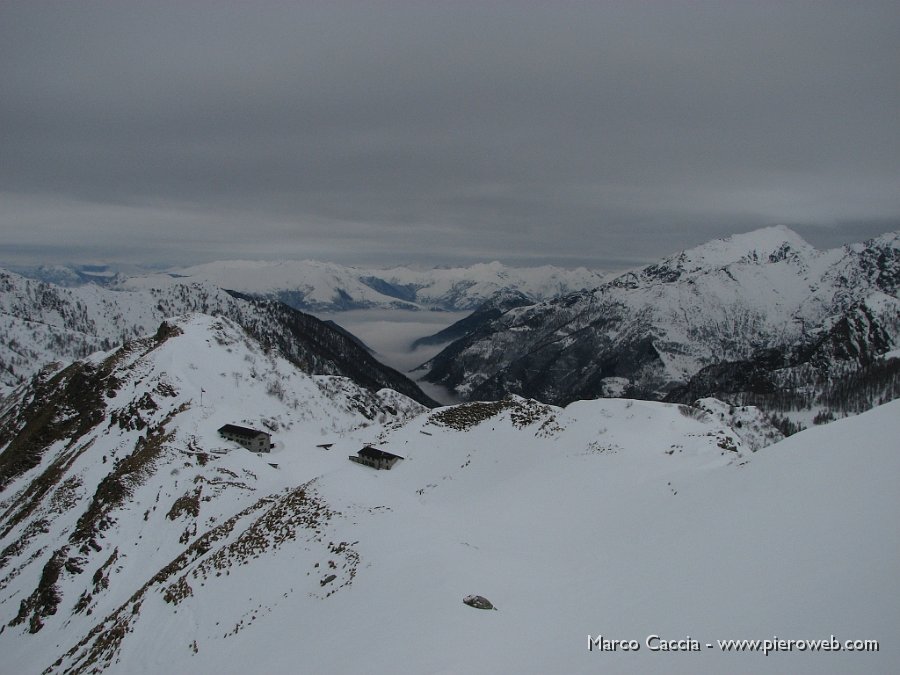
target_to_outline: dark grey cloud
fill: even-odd
[[[723,234],[777,222],[791,225],[820,246],[862,238],[900,226],[900,15],[896,2],[649,2],[563,3],[264,2],[42,3],[5,1],[0,14],[0,258],[115,258],[174,263],[225,257],[323,257],[348,262],[453,262],[489,258],[608,266],[638,262]]]

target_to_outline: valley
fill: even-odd
[[[445,387],[421,379],[423,372],[411,372],[438,354],[447,343],[413,347],[414,340],[433,334],[468,316],[470,312],[414,312],[407,310],[369,309],[338,312],[315,312],[316,316],[324,321],[333,321],[346,329],[373,350],[375,357],[384,364],[396,369],[413,380],[430,397],[443,404],[459,403],[459,397]]]

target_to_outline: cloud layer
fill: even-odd
[[[900,17],[896,2],[608,2],[604,3],[210,2],[3,3],[0,11],[0,258],[107,257],[170,263],[234,257],[322,257],[347,262],[453,262],[489,258],[612,266],[648,259],[717,235],[773,223],[789,223],[818,244],[861,238],[900,226]]]

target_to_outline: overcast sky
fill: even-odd
[[[178,264],[229,258],[316,258],[354,264],[454,264],[495,259],[514,264],[552,263],[612,268],[638,264],[715,237],[771,224],[788,224],[817,246],[830,246],[900,228],[900,4],[895,0],[780,2],[767,1],[475,2],[236,2],[185,0],[174,2],[48,2],[0,0],[0,264],[101,260]]]

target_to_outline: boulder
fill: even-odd
[[[468,595],[463,599],[463,603],[474,608],[487,610],[496,609],[490,601],[482,596],[478,595]]]

